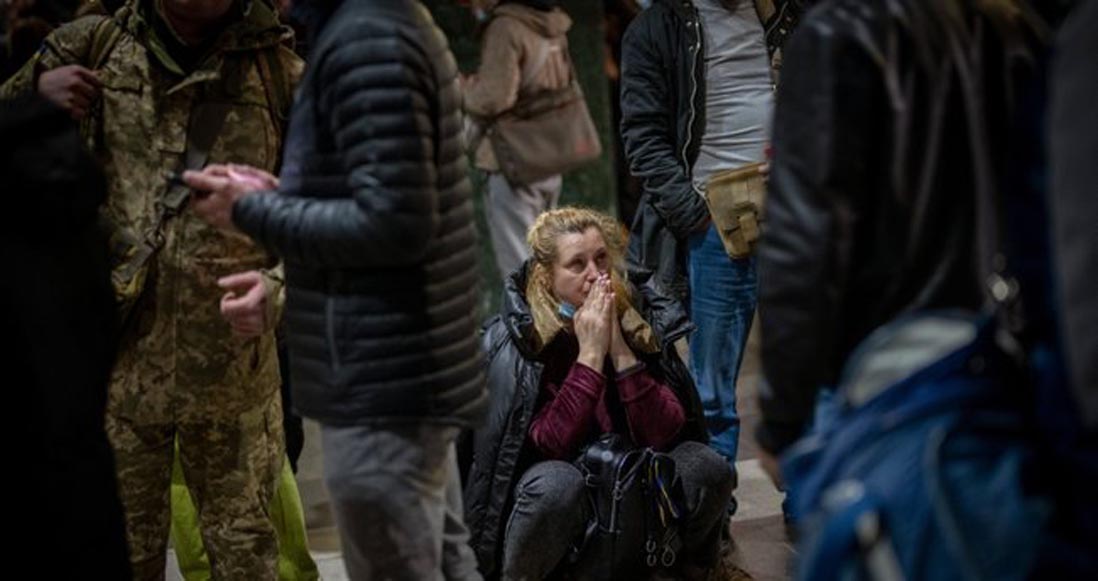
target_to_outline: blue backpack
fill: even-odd
[[[800,529],[799,579],[1023,579],[1039,573],[1050,578],[1098,579],[1098,444],[1081,426],[1063,376],[1054,329],[1032,327],[1033,323],[1050,318],[1049,281],[1033,274],[1049,265],[1039,196],[1035,194],[1040,156],[1032,152],[1014,160],[1014,180],[995,180],[979,78],[960,76],[961,90],[972,156],[976,243],[985,307],[981,312],[914,312],[884,325],[868,337],[848,359],[836,390],[838,410],[789,451],[782,462],[791,515]],[[969,44],[951,30],[947,38],[956,68],[979,71]],[[1040,111],[1040,93],[1045,85],[1038,79],[1016,96],[1031,99],[1031,111]],[[1040,143],[1040,122],[1021,127],[1015,141]]]
[[[791,514],[802,531],[799,579],[1022,579],[1032,570],[1050,510],[1049,500],[1023,490],[1027,468],[1033,465],[1032,420],[1024,416],[1025,376],[996,341],[995,321],[959,311],[913,315],[890,323],[870,336],[850,359],[837,392],[840,409],[830,423],[796,444],[783,461]]]

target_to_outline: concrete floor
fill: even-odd
[[[781,510],[782,495],[756,461],[758,447],[754,439],[754,431],[760,420],[757,391],[761,371],[759,363],[757,323],[749,340],[737,386],[737,408],[741,418],[741,432],[738,451],[737,468],[739,475],[739,485],[735,493],[740,508],[732,519],[731,529],[736,548],[733,561],[758,581],[788,580],[792,575],[791,565],[794,549],[787,532]]]
[[[740,374],[737,400],[742,422],[737,465],[740,483],[735,494],[739,503],[738,513],[732,518],[731,529],[736,548],[730,559],[757,581],[788,580],[791,576],[789,565],[794,552],[782,518],[780,506],[783,497],[761,469],[756,459],[757,447],[752,436],[760,416],[756,400],[759,372],[757,326],[751,336]],[[325,581],[343,581],[347,579],[340,553],[340,544],[322,478],[323,472],[322,457],[319,446],[319,431],[316,423],[306,422],[306,438],[297,476],[305,513],[311,550]],[[182,580],[172,559],[168,567],[168,581]]]

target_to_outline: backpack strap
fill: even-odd
[[[286,125],[293,99],[292,89],[282,60],[279,53],[282,45],[277,45],[269,49],[260,51],[257,57],[257,65],[268,103],[268,110],[278,138],[281,144],[284,129]]]
[[[205,103],[193,111],[188,134],[186,149],[178,173],[189,170],[201,170],[205,165],[211,150],[232,106],[226,103]],[[169,187],[160,203],[161,214],[153,234],[156,249],[162,244],[162,229],[167,220],[177,215],[189,198],[191,191],[185,184],[177,183]]]
[[[86,64],[89,69],[95,70],[101,68],[121,37],[123,30],[119,22],[112,16],[107,16],[93,28],[92,40]]]
[[[92,30],[91,42],[84,64],[88,69],[95,70],[102,68],[123,34],[123,28],[115,16],[106,16],[101,19]],[[101,138],[102,98],[94,99],[90,111],[80,123],[81,134],[88,142],[92,150],[96,150]]]

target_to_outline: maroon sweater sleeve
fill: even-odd
[[[636,445],[651,447],[658,451],[666,451],[675,443],[675,439],[685,422],[685,412],[677,396],[667,385],[655,380],[642,363],[624,371],[617,376],[616,382],[620,398],[625,410],[631,438]]]
[[[569,460],[577,453],[580,446],[588,440],[590,430],[596,423],[596,408],[605,388],[606,379],[602,374],[576,361],[572,366],[567,376],[559,387],[547,383],[542,389],[549,397],[531,423],[529,434],[531,441],[538,452],[546,459]]]

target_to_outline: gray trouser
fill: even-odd
[[[526,234],[539,214],[557,206],[561,194],[562,179],[560,174],[529,185],[510,184],[502,173],[488,172],[485,212],[500,276],[505,277],[518,268],[531,255],[526,240]]]
[[[574,542],[581,538],[591,514],[582,474],[574,465],[560,461],[544,461],[534,465],[525,472],[516,486],[514,506],[506,527],[504,539],[502,581],[540,581],[550,574],[565,556]],[[681,563],[703,568],[714,567],[718,556],[721,529],[727,518],[726,507],[734,486],[733,474],[727,462],[708,446],[695,442],[683,442],[668,454],[675,460],[677,473],[682,480],[688,518],[680,531],[683,541]],[[643,521],[624,525],[644,527]]]
[[[354,581],[380,580],[409,581],[480,581],[475,558],[468,544],[468,533],[462,520],[461,492],[454,442],[459,432],[457,428],[426,425],[410,425],[397,427],[344,427],[322,426],[325,477],[341,537],[344,562],[349,576]]]

